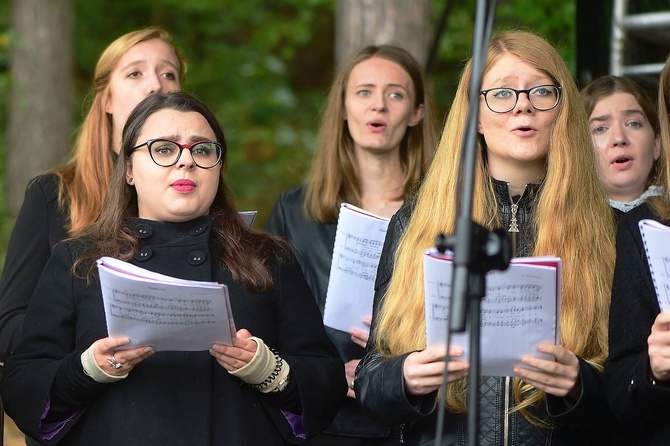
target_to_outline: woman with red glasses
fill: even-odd
[[[6,364],[1,389],[7,412],[23,432],[44,444],[57,445],[281,445],[298,443],[317,434],[330,424],[347,392],[343,364],[326,333],[316,304],[289,247],[279,239],[251,229],[236,212],[223,176],[225,161],[225,136],[213,113],[196,98],[181,92],[153,94],[136,106],[124,128],[120,152],[100,218],[79,236],[58,244],[47,263],[28,310],[21,340]],[[104,256],[113,257],[154,272],[186,280],[225,283],[237,332],[230,345],[215,342],[195,351],[182,351],[178,348],[154,349],[153,344],[128,347],[128,336],[109,336],[96,260]]]

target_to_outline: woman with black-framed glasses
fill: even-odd
[[[180,144],[172,140],[159,138],[149,140],[133,148],[133,152],[146,146],[153,161],[158,165],[164,167],[170,167],[178,162],[184,150],[188,150],[197,166],[206,169],[215,167],[221,159],[223,151],[223,147],[221,143],[214,141],[199,141],[188,144]]]
[[[285,445],[311,438],[330,424],[347,392],[343,362],[326,334],[316,302],[287,243],[249,227],[237,213],[223,177],[226,145],[223,132],[212,112],[197,99],[183,92],[155,94],[142,101],[128,118],[107,201],[99,220],[80,236],[59,244],[48,261],[29,308],[21,341],[6,364],[1,394],[7,411],[24,433],[46,444],[116,446],[121,445]],[[96,262],[101,256],[111,256],[155,272],[183,279],[227,284],[237,335],[230,346],[216,343],[204,351],[154,351],[151,345],[127,348],[128,337],[108,335]]]
[[[502,32],[493,37],[489,45],[479,98],[478,133],[472,219],[489,229],[501,227],[508,233],[515,257],[552,255],[562,257],[560,343],[538,343],[536,351],[519,358],[512,376],[485,376],[480,378],[480,421],[476,444],[491,446],[520,445],[607,445],[611,416],[603,393],[602,371],[607,352],[607,318],[614,260],[614,220],[598,180],[584,106],[570,72],[555,48],[542,38],[531,33],[517,30]],[[415,201],[399,210],[390,222],[377,273],[372,327],[365,356],[357,368],[354,386],[363,410],[390,425],[399,425],[404,444],[416,445],[433,444],[436,436],[438,392],[445,375],[448,381],[443,445],[469,445],[466,414],[468,362],[461,350],[451,349],[447,362],[445,347],[426,347],[423,271],[423,252],[434,245],[438,233],[453,234],[459,201],[459,173],[463,138],[470,106],[469,95],[472,65],[470,61],[463,72],[434,160]],[[521,329],[519,335],[532,335]]]
[[[547,111],[556,107],[560,99],[561,85],[541,85],[527,89],[519,89],[499,87],[481,91],[481,95],[484,96],[487,107],[494,113],[506,113],[513,110],[517,104],[521,93],[525,94],[533,107],[539,111]]]

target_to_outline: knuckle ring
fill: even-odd
[[[123,366],[123,363],[119,362],[117,362],[113,354],[111,356],[107,358],[107,361],[110,365],[112,367],[115,369],[119,369],[120,368]]]

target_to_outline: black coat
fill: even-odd
[[[265,231],[284,237],[290,244],[294,251],[322,314],[324,311],[336,231],[337,223],[321,223],[306,219],[302,210],[305,188],[301,186],[284,192],[279,197],[266,224]],[[381,438],[389,436],[389,429],[363,415],[354,399],[346,398],[334,422],[324,432],[334,435],[373,438]],[[326,332],[336,346],[344,362],[362,358],[364,349],[353,342],[349,333],[326,327]]]
[[[232,278],[229,270],[212,256],[209,243],[211,219],[206,216],[189,222],[177,224],[134,219],[136,234],[143,239],[132,263],[153,271],[186,279],[214,281],[228,285],[233,315],[238,329],[245,328],[277,350],[290,366],[292,379],[286,390],[278,394],[262,394],[228,373],[208,352],[158,352],[135,367],[126,379],[110,384],[96,383],[83,372],[80,356],[94,341],[107,336],[100,286],[97,280],[89,286],[85,280],[73,277],[71,267],[84,242],[80,240],[63,242],[57,246],[48,262],[29,307],[21,340],[14,353],[6,363],[1,390],[7,412],[25,433],[36,438],[50,428],[55,436],[47,444],[78,445],[169,445],[176,444],[211,445],[278,445],[300,441],[287,420],[287,412],[302,414],[302,425],[311,437],[331,423],[346,392],[343,365],[325,332],[314,300],[295,260],[287,255],[269,265],[277,288],[271,293],[251,293]],[[40,421],[48,405],[48,418]],[[48,422],[61,423],[48,427]]]
[[[3,271],[0,280],[0,362],[5,361],[18,342],[27,307],[40,275],[55,244],[67,237],[66,223],[69,210],[59,209],[57,204],[59,180],[53,173],[33,179],[28,185],[23,204],[13,228],[7,249]]]
[[[670,445],[670,386],[653,384],[650,380],[651,372],[649,362],[647,339],[654,321],[660,310],[638,224],[641,219],[659,220],[647,204],[643,204],[620,216],[617,240],[617,255],[610,312],[609,339],[609,357],[605,365],[606,393],[612,410],[623,428],[616,437],[616,445]]]
[[[535,414],[552,425],[553,429],[542,429],[530,424],[519,412],[511,412],[514,400],[511,377],[482,377],[480,387],[480,420],[478,445],[482,446],[589,445],[606,445],[607,431],[611,418],[603,392],[602,375],[580,358],[580,370],[582,393],[577,402],[573,404],[555,396],[547,396],[546,404],[532,409]],[[383,358],[375,348],[372,336],[368,342],[365,356],[357,368],[355,386],[362,408],[372,416],[389,424],[401,425],[402,435],[407,445],[431,445],[436,437],[437,392],[419,397],[406,395],[404,387],[403,364],[409,353],[394,358]],[[378,312],[393,272],[393,261],[398,242],[406,230],[412,211],[411,204],[400,209],[390,221],[378,269],[373,314]],[[512,237],[517,253],[531,254],[533,244],[532,231],[528,230],[531,222],[537,186],[529,185],[518,203],[517,217],[520,232]],[[445,446],[467,445],[467,415],[447,412],[444,423]],[[510,224],[511,212],[511,199],[506,183],[493,180],[502,226],[507,230]],[[373,333],[376,320],[373,316]]]

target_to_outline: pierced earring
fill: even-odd
[[[129,177],[128,180],[129,184],[132,185],[134,180],[134,177]]]

